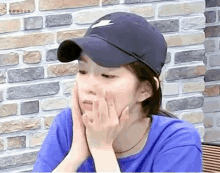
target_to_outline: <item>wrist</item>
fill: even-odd
[[[105,147],[95,148],[91,148],[91,151],[92,155],[97,154],[101,154],[103,152],[114,152],[114,150],[112,146],[108,147],[107,146]]]
[[[74,146],[74,143],[69,151],[68,155],[71,157],[73,156],[74,157],[83,158],[84,159],[91,155],[90,151],[84,151],[86,150],[81,147],[80,146],[80,145],[75,144]]]

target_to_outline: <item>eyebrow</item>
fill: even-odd
[[[88,61],[82,56],[80,56],[79,59],[79,61],[82,61],[88,64]],[[114,71],[120,69],[118,68],[107,68],[108,71]]]
[[[79,59],[81,61],[88,63],[88,61],[82,56],[80,56]]]

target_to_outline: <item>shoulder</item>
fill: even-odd
[[[72,113],[71,108],[67,107],[63,109],[54,119],[55,123],[56,123],[60,126],[65,126],[63,125],[67,122],[71,123],[71,125],[73,124],[72,117]]]
[[[160,115],[153,115],[152,118],[153,116],[154,127],[160,129],[159,131],[166,130],[166,133],[170,132],[171,133],[175,132],[173,131],[178,131],[184,133],[189,133],[197,131],[193,124],[190,123],[185,120],[178,119],[169,117],[165,117]]]
[[[185,120],[177,119],[179,118],[167,117],[159,115],[152,115],[153,119],[154,122],[155,120],[155,125],[158,126],[160,126],[162,128],[167,128],[171,126],[173,130],[178,129],[184,128],[185,129],[191,130],[195,130],[195,129],[194,125],[190,123]]]
[[[178,146],[190,145],[194,145],[201,149],[201,142],[200,135],[196,128],[195,129],[194,125],[184,120],[180,120],[180,119],[166,117],[158,115],[152,115],[153,119],[152,130],[153,131],[155,136],[155,140],[161,144],[161,146],[164,146],[164,144],[169,143],[169,145],[165,145],[169,148],[169,147]]]

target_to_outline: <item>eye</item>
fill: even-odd
[[[117,76],[109,75],[102,74],[102,76],[104,76],[106,78],[115,78]],[[85,71],[81,71],[79,70],[77,71],[81,74],[85,74]]]

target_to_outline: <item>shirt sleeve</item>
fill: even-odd
[[[173,171],[180,172],[192,172],[190,171],[197,172],[202,172],[202,152],[196,147],[198,146],[190,145],[188,146],[184,146],[176,147],[160,154],[156,157],[153,165],[153,172],[175,172]]]
[[[60,114],[55,117],[52,124],[44,141],[39,152],[38,151],[38,156],[33,168],[32,172],[52,172],[62,161],[68,153],[69,152],[69,148],[67,144],[67,140],[64,127],[61,127],[60,124],[64,124],[60,121],[64,121],[66,120],[62,120],[60,116],[65,112],[61,112]],[[59,120],[59,124],[58,122]]]

